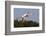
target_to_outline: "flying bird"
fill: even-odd
[[[22,21],[23,21],[28,17],[32,15],[32,14],[28,12],[23,15],[22,16]]]

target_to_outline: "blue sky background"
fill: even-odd
[[[33,14],[32,15],[28,17],[28,20],[36,21],[39,22],[39,9],[31,9],[27,8],[29,9],[25,8],[14,8],[14,19],[18,19],[19,20],[22,15],[26,13],[26,11],[30,11],[28,12]]]

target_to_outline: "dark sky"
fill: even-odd
[[[27,18],[29,19],[27,20],[31,20],[39,22],[39,9],[31,9],[27,8],[29,9],[25,8],[14,8],[14,19],[18,19],[19,21],[19,19],[22,15],[26,13],[26,11],[30,11],[28,12],[33,14]]]

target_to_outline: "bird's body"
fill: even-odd
[[[28,14],[25,14],[21,17],[28,17]]]
[[[25,21],[27,17],[30,17],[28,16],[32,14],[26,13],[23,15],[22,16],[22,21]]]

